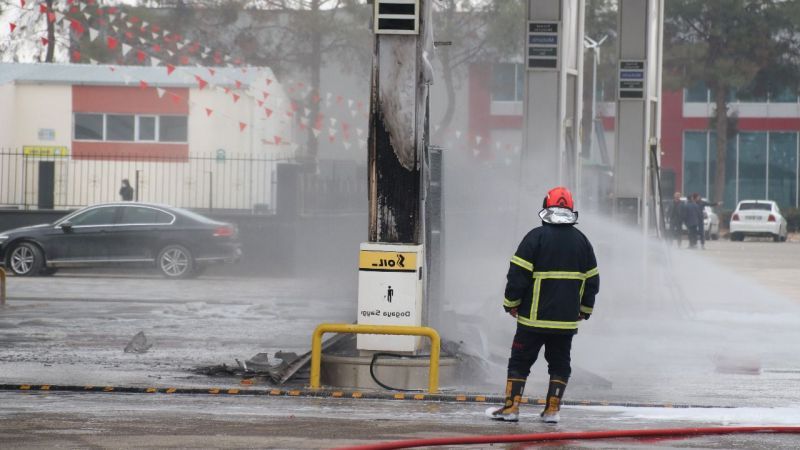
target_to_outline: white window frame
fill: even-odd
[[[144,142],[151,143],[149,142],[157,143],[159,134],[159,115],[154,115],[145,114],[141,115],[135,115],[135,142]],[[140,136],[140,122],[142,118],[154,118],[154,134],[153,139],[142,139]]]

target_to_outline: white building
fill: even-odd
[[[196,208],[253,209],[273,204],[274,169],[277,162],[293,159],[296,149],[292,135],[292,104],[269,68],[160,67],[0,63],[0,173],[0,206],[32,208],[68,208],[101,202],[118,200],[121,179],[129,179],[139,200]]]

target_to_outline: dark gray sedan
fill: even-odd
[[[236,227],[230,224],[216,221],[187,210],[154,204],[124,202],[94,205],[76,211],[53,223],[26,227],[0,232],[0,260],[8,270],[19,276],[30,276],[53,273],[58,267],[79,266],[104,266],[120,264],[153,264],[167,278],[185,278],[197,276],[211,263],[238,261],[241,255]]]

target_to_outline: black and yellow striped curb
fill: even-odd
[[[132,386],[71,385],[29,384],[0,384],[0,391],[41,392],[121,393],[136,394],[212,395],[229,396],[258,396],[281,397],[314,398],[360,399],[414,401],[499,404],[504,402],[504,397],[497,395],[446,393],[431,394],[425,393],[403,393],[379,391],[313,389],[281,389],[277,388],[257,389],[249,387],[239,388],[136,387]],[[729,406],[661,403],[624,402],[614,401],[586,401],[564,400],[561,404],[569,406],[603,406],[669,408],[734,408]],[[545,405],[545,399],[532,399],[524,397],[521,403],[528,404]]]

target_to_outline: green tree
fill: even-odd
[[[716,158],[717,162],[712,196],[714,201],[722,201],[725,189],[727,145],[732,114],[728,104],[737,91],[767,92],[788,84],[797,93],[800,63],[800,5],[795,1],[773,0],[670,0],[665,3],[664,63],[666,88],[683,88],[701,82],[711,90],[716,113],[712,119],[717,138]]]

